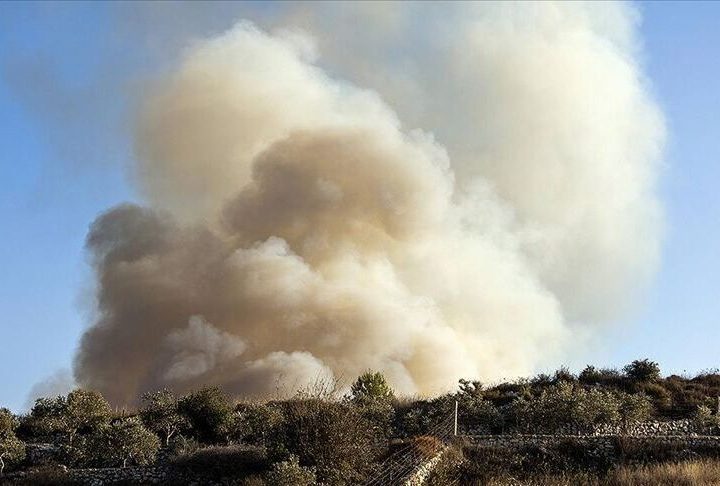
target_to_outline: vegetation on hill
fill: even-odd
[[[638,359],[621,370],[588,368],[576,375],[563,368],[550,375],[545,374],[487,386],[477,381],[461,380],[457,391],[433,398],[397,397],[381,373],[367,371],[352,384],[347,395],[339,397],[325,390],[301,394],[291,399],[259,402],[235,401],[218,388],[206,388],[178,397],[169,389],[144,394],[138,410],[114,411],[98,392],[77,389],[65,396],[39,398],[27,415],[15,416],[5,409],[0,409],[0,473],[27,467],[25,443],[53,443],[54,461],[70,468],[145,465],[161,462],[190,472],[218,477],[246,477],[248,484],[316,484],[348,485],[361,483],[383,469],[383,460],[393,454],[392,441],[448,433],[457,400],[460,432],[487,433],[519,432],[554,433],[570,430],[580,432],[601,424],[621,425],[649,419],[691,418],[707,427],[718,426],[717,404],[720,393],[720,373],[708,372],[694,377],[662,376],[656,362]]]

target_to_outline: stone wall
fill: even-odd
[[[166,469],[159,467],[128,467],[124,468],[81,469],[68,470],[68,479],[81,483],[88,486],[99,486],[116,483],[145,484],[161,484],[167,481],[168,475]]]
[[[52,475],[46,470],[42,472],[40,478],[41,482],[61,480],[88,486],[101,486],[111,484],[164,484],[171,476],[166,468],[149,466],[145,467],[75,469],[68,469],[61,466],[53,469]],[[0,484],[10,484],[21,481],[38,481],[37,473],[30,471],[22,471],[4,475]],[[183,478],[178,478],[173,475],[172,479],[176,481]]]
[[[592,436],[605,435],[642,436],[668,436],[691,435],[708,435],[717,433],[719,431],[699,427],[694,421],[687,419],[681,420],[634,422],[626,424],[601,424],[588,428],[584,428],[567,426],[558,435]],[[482,426],[465,428],[465,435],[471,436],[480,435],[490,435],[489,430]]]
[[[582,436],[574,435],[487,435],[467,436],[463,438],[469,444],[481,446],[491,446],[511,449],[530,446],[542,447],[567,442],[573,443],[587,448],[591,455],[608,459],[614,459],[623,454],[623,449],[645,450],[650,451],[666,449],[684,450],[688,451],[711,450],[720,456],[720,436],[677,435],[641,436],[603,435]]]
[[[406,479],[402,482],[403,486],[420,486],[424,484],[430,474],[441,460],[443,456],[448,449],[447,447],[443,447],[437,454],[425,462]]]

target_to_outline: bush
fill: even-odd
[[[548,387],[541,392],[540,396],[534,399],[518,399],[511,407],[510,414],[519,428],[524,431],[558,432],[569,426],[579,429],[586,430],[597,424],[603,423],[608,424],[618,423],[621,419],[620,408],[620,402],[615,394],[597,389],[588,389],[566,382],[562,382]]]
[[[278,436],[278,431],[284,421],[284,417],[280,407],[272,403],[265,404],[251,403],[240,403],[236,405],[235,410],[230,437],[234,440],[251,444],[263,446],[267,445],[268,439]]]
[[[198,449],[190,454],[175,457],[172,462],[173,466],[183,470],[216,478],[231,477],[239,477],[256,473],[262,473],[266,471],[268,466],[267,454],[263,448],[244,445],[231,445],[227,446],[210,446]]]
[[[359,377],[351,387],[351,396],[354,401],[362,403],[381,401],[389,401],[394,398],[394,394],[386,379],[382,373],[378,372],[367,371]]]
[[[653,405],[647,396],[642,394],[630,394],[619,392],[620,408],[619,410],[621,418],[624,423],[637,422],[647,421],[652,415],[654,411]]]
[[[284,422],[277,437],[272,440],[274,456],[281,457],[290,454],[297,455],[302,465],[315,467],[319,481],[337,485],[345,485],[361,483],[377,453],[376,447],[377,437],[373,429],[357,408],[349,404],[312,399],[287,401],[279,404],[283,409]]]
[[[655,362],[646,359],[641,360],[636,360],[624,367],[623,370],[628,378],[635,381],[642,382],[652,382],[657,381],[661,378],[659,365]]]
[[[178,410],[186,416],[190,423],[192,430],[200,442],[209,443],[227,442],[232,429],[233,408],[227,396],[217,387],[202,389],[184,397],[179,402]]]
[[[444,395],[431,400],[399,401],[395,403],[395,413],[393,426],[395,435],[399,437],[407,437],[430,434],[444,424],[445,430],[449,431],[452,426],[450,422],[454,414],[455,398],[453,395]]]
[[[312,486],[316,484],[316,475],[314,469],[301,466],[299,463],[298,457],[292,454],[286,461],[275,463],[267,475],[267,483],[274,486]]]
[[[0,408],[0,477],[4,472],[5,467],[9,465],[14,466],[24,459],[25,455],[25,446],[23,442],[16,437],[15,430],[17,428],[18,422],[12,413],[7,408]]]

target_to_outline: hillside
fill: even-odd
[[[719,417],[716,411],[720,389],[720,374],[708,372],[692,377],[662,376],[656,363],[641,359],[620,370],[597,369],[589,365],[577,376],[565,369],[546,375],[483,386],[480,382],[460,380],[459,390],[432,399],[396,397],[381,373],[368,372],[360,377],[343,396],[331,387],[320,385],[288,399],[247,402],[233,399],[218,388],[205,388],[178,397],[167,389],[143,395],[136,410],[114,410],[99,393],[78,389],[65,396],[38,399],[28,414],[17,416],[4,409],[0,414],[0,453],[5,483],[51,484],[142,483],[290,484],[399,484],[427,464],[427,484],[489,484],[508,475],[531,477],[574,474],[600,479],[635,474],[634,466],[691,459],[720,457]]]

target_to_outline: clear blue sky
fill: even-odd
[[[98,212],[121,201],[135,198],[123,163],[130,157],[129,140],[123,121],[130,104],[126,81],[148,70],[163,49],[170,48],[185,29],[195,34],[221,30],[233,23],[232,4],[217,10],[203,10],[189,27],[179,19],[163,18],[156,33],[145,37],[118,27],[132,25],[133,19],[117,3],[32,4],[0,3],[0,181],[0,216],[4,229],[0,244],[0,404],[21,410],[30,386],[61,368],[70,368],[74,351],[85,321],[91,281],[82,246],[87,228]],[[661,191],[668,224],[662,268],[638,313],[609,332],[606,339],[586,359],[599,365],[618,366],[638,357],[649,357],[659,362],[665,372],[692,372],[720,366],[719,346],[720,284],[720,85],[720,3],[641,3],[645,69],[668,120],[669,140]]]

